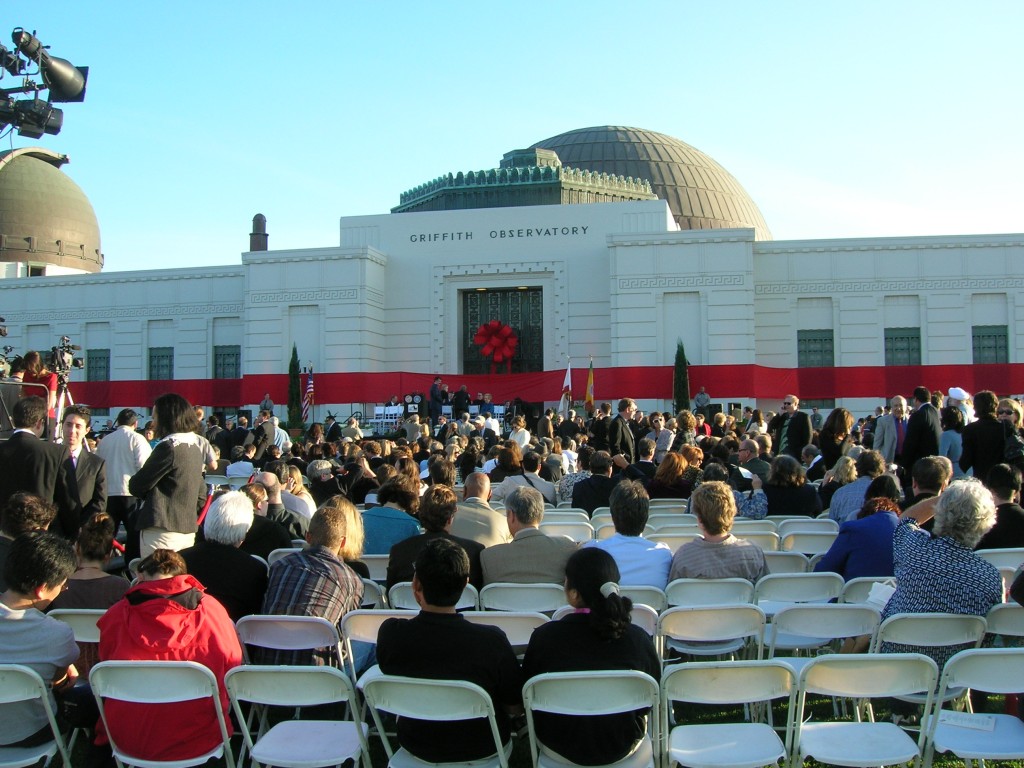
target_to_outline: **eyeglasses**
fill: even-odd
[[[1002,410],[997,410],[997,415],[1006,415],[1010,416],[1015,415],[1015,411],[1008,409],[1000,409]]]
[[[791,401],[785,401],[781,404],[785,406],[791,406],[795,404]]]

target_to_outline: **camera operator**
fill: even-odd
[[[54,419],[58,384],[58,375],[50,370],[47,364],[38,351],[30,350],[24,355],[25,371],[23,377],[23,384],[41,384],[46,386],[48,394],[47,399],[47,409],[49,418]],[[41,396],[41,391],[35,387],[30,387],[23,390],[23,396]]]

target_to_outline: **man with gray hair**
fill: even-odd
[[[207,593],[216,598],[224,607],[233,622],[244,616],[260,612],[268,581],[266,565],[255,557],[239,549],[253,523],[254,511],[251,500],[241,492],[231,491],[218,496],[211,505],[201,529],[203,536],[195,545],[179,552],[187,565],[189,575],[195,576],[206,588]]]
[[[470,474],[464,485],[464,500],[458,504],[458,508],[450,530],[453,535],[479,542],[488,547],[508,542],[510,538],[509,528],[503,513],[492,508],[489,503],[491,492],[490,478],[487,474],[477,471]]]
[[[577,546],[570,538],[562,536],[549,537],[539,529],[544,513],[544,500],[539,491],[526,485],[512,491],[505,499],[505,509],[507,526],[512,535],[512,542],[486,547],[480,554],[484,585],[499,582],[526,583],[564,583],[566,562]]]
[[[667,585],[673,552],[665,543],[645,540],[643,533],[649,517],[649,496],[641,483],[630,480],[623,480],[616,485],[610,496],[610,510],[616,533],[607,539],[590,541],[584,546],[593,546],[607,551],[615,560],[620,572],[620,586],[653,586],[663,590]]]

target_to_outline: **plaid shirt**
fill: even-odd
[[[330,551],[321,546],[315,546],[288,556],[274,563],[270,571],[268,588],[263,603],[263,614],[277,615],[310,616],[326,618],[339,628],[344,613],[360,608],[363,592],[362,579]],[[280,665],[325,665],[330,663],[331,655],[329,648],[313,651],[284,651],[260,649],[257,655],[257,663]]]

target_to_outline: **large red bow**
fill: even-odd
[[[474,344],[481,345],[480,355],[485,358],[491,358],[493,363],[501,363],[507,360],[510,364],[518,345],[518,338],[512,328],[498,320],[492,320],[480,326],[473,339]]]

